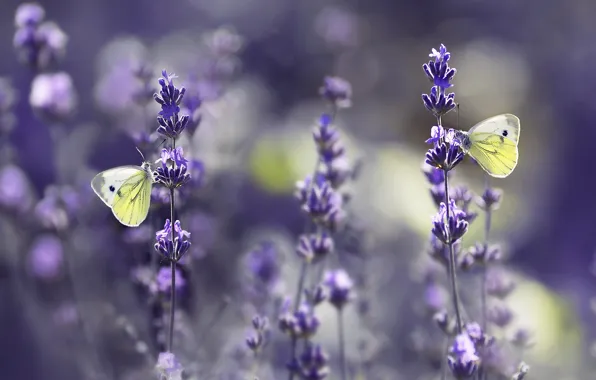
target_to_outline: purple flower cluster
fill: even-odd
[[[166,219],[164,229],[157,232],[156,237],[155,249],[159,252],[166,258],[169,260],[177,262],[184,256],[189,249],[191,244],[189,240],[190,236],[189,232],[182,229],[179,219],[175,221],[173,231],[172,230],[170,219]]]
[[[39,71],[45,69],[54,64],[62,59],[65,53],[68,37],[55,22],[44,21],[45,15],[45,11],[41,5],[37,3],[23,3],[18,8],[16,12],[15,19],[16,30],[13,41],[14,48],[20,61],[34,69]]]
[[[439,298],[441,285],[435,274],[426,278],[426,297],[436,324],[447,337],[455,337],[447,357],[449,369],[456,379],[469,378],[477,374],[479,379],[485,379],[488,371],[495,367],[500,375],[512,376],[503,368],[507,367],[500,358],[497,365],[491,365],[501,354],[502,345],[494,344],[495,340],[487,334],[487,321],[500,328],[508,327],[513,319],[513,313],[503,301],[515,289],[515,284],[504,268],[494,267],[494,263],[501,261],[502,255],[498,246],[488,244],[488,238],[492,211],[498,209],[502,196],[502,192],[487,185],[483,194],[476,198],[465,185],[450,189],[449,180],[455,166],[462,161],[464,154],[453,130],[445,131],[440,118],[455,107],[454,93],[446,93],[456,72],[454,68],[449,67],[450,54],[442,44],[439,50],[432,49],[431,61],[423,65],[423,70],[433,85],[430,93],[422,96],[425,107],[436,117],[437,124],[431,128],[431,137],[425,142],[434,146],[427,151],[423,171],[430,186],[430,194],[439,211],[433,218],[429,254],[447,269],[451,291],[451,297],[455,318],[450,317]],[[461,315],[456,270],[469,270],[475,267],[482,267],[482,280],[481,297],[482,324],[470,322],[464,323]],[[462,239],[467,232],[470,223],[477,219],[478,213],[472,210],[474,203],[486,214],[485,231],[485,242],[477,243],[462,252]],[[500,301],[488,308],[486,296]],[[527,371],[526,365],[513,376],[523,377]]]

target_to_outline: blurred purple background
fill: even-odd
[[[101,109],[94,94],[101,75],[100,54],[106,45],[121,37],[133,36],[145,45],[153,65],[181,75],[180,84],[185,86],[196,51],[185,51],[206,32],[228,24],[245,40],[238,58],[242,66],[230,85],[242,92],[237,119],[229,116],[207,136],[199,126],[196,148],[209,173],[234,173],[212,177],[234,186],[222,205],[238,204],[224,229],[230,252],[219,246],[220,259],[206,259],[211,268],[225,269],[224,258],[236,257],[245,249],[250,230],[274,226],[291,235],[299,233],[303,223],[289,190],[273,191],[255,180],[255,174],[239,159],[215,170],[211,162],[223,162],[212,142],[220,127],[228,132],[222,139],[236,145],[241,158],[269,135],[291,142],[294,130],[307,135],[320,109],[316,92],[326,74],[338,75],[352,82],[354,106],[340,115],[340,123],[349,135],[349,146],[359,147],[354,157],[364,156],[363,188],[401,189],[422,178],[419,168],[426,148],[424,142],[434,121],[421,106],[420,95],[429,87],[420,68],[431,48],[444,42],[453,54],[452,65],[458,69],[454,87],[460,106],[459,124],[463,130],[488,116],[509,111],[521,118],[520,165],[510,177],[492,183],[505,190],[504,205],[496,217],[494,238],[507,243],[513,266],[563,296],[582,322],[586,340],[596,337],[589,300],[596,292],[594,277],[589,270],[595,249],[592,219],[596,213],[593,144],[596,140],[595,103],[591,97],[596,79],[594,46],[596,3],[590,0],[556,1],[397,1],[233,0],[125,1],[42,1],[48,19],[56,21],[69,37],[65,59],[58,67],[71,75],[78,94],[78,106],[75,116],[66,123],[69,131],[91,122],[95,131],[93,149],[85,154],[72,156],[72,160],[89,159],[80,165],[96,171],[139,161],[134,142],[113,123],[119,118]],[[31,181],[39,199],[47,186],[57,181],[56,153],[47,124],[34,115],[27,100],[34,72],[19,64],[13,52],[14,12],[20,1],[4,0],[0,6],[0,50],[5,53],[0,61],[0,76],[10,78],[18,93],[17,124],[11,138],[18,162]],[[79,368],[68,360],[46,359],[48,347],[39,346],[29,318],[23,318],[22,294],[9,279],[18,275],[6,264],[2,269],[1,351],[0,372],[8,379],[76,378]],[[423,211],[419,218],[409,214],[402,200],[374,199],[376,192],[355,192],[355,196],[377,205],[390,201],[403,210],[377,221],[379,210],[364,219],[370,224],[385,224],[378,250],[391,250],[392,221],[402,236],[424,237],[415,218],[431,221]],[[462,167],[463,179],[477,189],[482,187],[482,173],[470,163]],[[446,126],[458,127],[455,112],[446,118]],[[205,146],[212,146],[211,161],[200,149]],[[310,164],[302,164],[295,172],[305,174]],[[210,290],[216,300],[219,285],[212,283]],[[385,153],[404,148],[385,162]],[[233,289],[234,275],[221,287]],[[423,242],[404,245],[420,251]],[[239,128],[246,116],[252,127]],[[403,191],[393,197],[409,197],[411,192]],[[382,166],[396,160],[401,166]],[[103,265],[117,265],[107,257]],[[93,212],[106,220],[103,210]],[[377,207],[360,205],[357,210]],[[235,112],[233,106],[220,112]]]

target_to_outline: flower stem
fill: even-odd
[[[449,264],[449,271],[451,287],[452,299],[456,316],[456,320],[458,333],[462,333],[462,322],[459,304],[460,304],[457,286],[455,254],[453,247],[453,242],[451,239],[451,231],[448,232]],[[450,203],[448,179],[448,170],[444,168],[444,175],[445,179],[444,184],[446,213],[447,223],[449,223],[450,217]],[[438,126],[442,128],[441,117],[437,117]]]
[[[487,293],[486,289],[487,279],[487,265],[486,261],[482,267],[481,292],[481,298],[482,318],[481,323],[483,333],[488,333],[487,312]],[[484,232],[485,236],[484,247],[485,253],[488,249],[489,239],[492,217],[492,211],[489,206],[485,211],[485,221]],[[489,376],[484,371],[483,366],[480,366],[478,373],[478,379],[481,380],[485,379]],[[485,193],[490,187],[490,177],[485,173]]]
[[[338,328],[339,350],[339,357],[341,376],[341,380],[346,380],[346,370],[345,347],[345,336],[344,331],[343,314],[342,309],[338,309],[337,315],[338,319]]]
[[[176,279],[176,265],[177,257],[170,257],[171,277],[170,302],[169,328],[168,337],[168,344],[167,346],[168,352],[173,352],[173,342],[175,317],[176,297],[175,281]],[[175,206],[175,199],[174,188],[170,188],[170,210],[171,240],[174,247],[174,251],[173,255],[175,255],[176,247],[174,234],[175,226],[174,216]],[[172,139],[172,149],[175,149],[175,139]]]

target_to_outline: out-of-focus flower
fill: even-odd
[[[182,366],[179,362],[174,354],[170,352],[161,352],[158,357],[156,367],[155,367],[159,374],[167,380],[182,380],[184,370]]]
[[[65,303],[61,305],[54,311],[53,316],[54,323],[59,326],[65,326],[74,325],[80,318],[78,310],[75,304],[71,303]]]
[[[486,291],[488,295],[501,299],[506,298],[515,288],[516,284],[504,269],[500,268],[491,268],[487,270],[486,279]]]
[[[164,229],[157,232],[156,237],[155,249],[168,259],[176,262],[180,260],[188,250],[190,247],[191,243],[188,239],[190,238],[190,233],[182,229],[179,219],[174,222],[174,231],[172,235],[172,226],[170,220],[166,219]],[[172,242],[172,236],[173,235],[174,239]]]
[[[15,17],[15,24],[17,28],[13,40],[13,44],[20,61],[29,66],[37,70],[42,70],[62,59],[65,53],[68,40],[67,36],[57,24],[53,22],[43,22],[45,15],[44,9],[38,3],[25,3],[20,5],[17,9]]]
[[[45,17],[45,11],[40,4],[36,3],[22,3],[17,9],[15,15],[15,26],[19,28],[29,26],[37,26],[42,22]]]
[[[156,279],[157,289],[164,294],[168,294],[171,288],[172,284],[172,272],[170,267],[161,267],[156,275]],[[177,267],[175,270],[175,275],[176,281],[175,285],[176,291],[180,291],[186,286],[186,282],[182,273]]]
[[[475,345],[466,332],[457,336],[456,337],[453,344],[449,350],[448,361],[448,365],[453,375],[456,379],[464,379],[472,377],[477,371],[480,359],[477,355]]]
[[[339,77],[327,76],[324,80],[323,86],[319,90],[319,94],[325,99],[331,102],[336,108],[347,108],[351,107],[352,88],[350,83],[344,79]]]
[[[205,44],[214,55],[223,56],[237,54],[242,48],[245,40],[234,29],[227,27],[222,27],[205,34],[203,38]]]
[[[33,243],[29,252],[29,267],[32,274],[38,278],[45,280],[51,280],[56,278],[61,273],[64,259],[63,246],[59,238],[51,234],[47,234],[37,237]]]
[[[512,337],[509,339],[510,343],[517,347],[521,349],[526,349],[534,346],[535,342],[533,339],[532,333],[526,328],[520,328],[515,330]]]
[[[0,170],[0,205],[8,209],[18,212],[24,212],[30,210],[33,204],[33,195],[30,187],[30,183],[25,173],[18,166],[11,164],[3,166]]]
[[[80,207],[81,203],[79,194],[72,188],[68,186],[48,186],[44,193],[44,198],[37,203],[34,210],[35,214],[42,226],[60,231],[67,229],[70,225]]]
[[[358,19],[356,14],[350,11],[336,7],[329,6],[323,9],[317,16],[315,20],[315,30],[327,43],[341,46],[342,47],[355,47],[358,43]]]
[[[452,198],[448,210],[446,205],[442,202],[438,213],[433,218],[433,225],[432,232],[439,240],[445,244],[451,244],[460,239],[461,239],[468,229],[468,223],[466,220],[466,214],[456,206],[455,202]]]
[[[61,122],[70,117],[74,112],[78,103],[77,95],[70,75],[65,72],[37,74],[32,83],[31,92],[29,98],[29,102],[34,111],[44,118],[56,122]]]
[[[155,170],[155,178],[156,182],[163,184],[166,188],[175,189],[182,186],[190,181],[191,177],[188,171],[188,160],[185,159],[183,155],[183,149],[179,147],[175,149],[162,149],[161,156],[155,163],[159,164]]]
[[[486,211],[491,210],[495,210],[499,208],[503,193],[502,190],[488,187],[484,192],[481,197],[476,198],[476,202],[478,206],[482,209]]]
[[[267,317],[263,317],[256,315],[252,320],[252,325],[254,329],[254,333],[253,333],[246,338],[246,343],[249,349],[251,349],[255,354],[259,352],[267,343],[266,339],[269,332],[269,322]]]
[[[488,320],[497,326],[503,328],[509,325],[513,319],[514,315],[510,308],[504,304],[500,303],[496,304],[489,308],[487,316],[488,316]]]
[[[247,256],[247,264],[249,271],[255,279],[258,279],[262,284],[269,285],[273,285],[279,280],[280,272],[279,255],[273,242],[269,241],[265,241],[260,243],[257,247],[249,252]]]
[[[445,288],[436,282],[433,281],[426,284],[424,292],[424,302],[427,309],[433,314],[442,310],[444,310],[448,301],[448,296]]]
[[[311,380],[321,380],[326,378],[330,372],[328,365],[329,358],[327,354],[319,344],[307,344],[299,359],[297,359],[288,364],[288,369],[302,378],[300,379]]]
[[[465,330],[468,335],[475,345],[477,347],[484,347],[494,342],[494,338],[488,335],[484,332],[479,324],[475,322],[465,323]]]
[[[289,310],[283,311],[279,318],[278,326],[282,332],[294,338],[308,338],[316,334],[320,323],[319,319],[315,316],[314,311],[305,302],[294,312]]]
[[[318,180],[313,182],[309,175],[305,180],[297,183],[297,189],[296,193],[302,204],[302,208],[312,219],[314,223],[322,226],[332,231],[337,230],[345,218],[345,213],[342,208],[343,202],[342,195],[334,190],[328,182]]]
[[[353,282],[346,271],[342,269],[330,271],[325,271],[323,282],[329,290],[328,301],[338,309],[341,309],[355,297],[352,292]]]
[[[334,239],[327,233],[323,233],[317,234],[301,235],[299,239],[296,251],[300,257],[304,258],[308,262],[315,262],[324,258],[334,250]]]
[[[464,254],[464,256],[460,264],[463,269],[469,269],[476,264],[481,265],[485,265],[492,262],[496,262],[501,260],[502,256],[501,250],[499,245],[486,245],[481,243],[477,243],[468,249]]]
[[[525,362],[521,362],[518,367],[516,373],[515,372],[511,378],[511,380],[523,380],[525,377],[529,372],[530,368]]]

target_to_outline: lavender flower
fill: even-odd
[[[488,310],[488,318],[492,323],[501,328],[508,326],[513,319],[513,314],[510,308],[503,304],[496,304]]]
[[[521,349],[526,349],[534,346],[535,342],[532,334],[528,329],[524,328],[517,328],[510,339],[510,343],[517,347]]]
[[[502,269],[492,268],[487,271],[486,278],[486,291],[488,295],[495,297],[499,299],[504,299],[515,289],[516,285],[509,275]]]
[[[173,235],[170,219],[167,219],[164,226],[164,229],[157,232],[156,237],[155,249],[159,252],[166,258],[172,261],[177,262],[181,259],[188,250],[191,244],[189,240],[190,236],[190,233],[182,229],[179,219],[174,224],[174,230]],[[173,241],[172,240],[172,235],[174,236]]]
[[[280,276],[279,255],[275,246],[272,241],[263,241],[255,248],[250,251],[247,256],[247,265],[251,274],[263,284],[273,284],[278,281]]]
[[[327,364],[329,359],[327,354],[324,351],[320,345],[307,344],[303,352],[300,356],[299,360],[295,360],[287,366],[293,372],[299,375],[301,379],[308,380],[321,380],[326,378],[330,372]]]
[[[495,210],[499,208],[502,197],[502,190],[487,187],[481,197],[479,197],[475,200],[477,204],[482,210],[489,211]]]
[[[33,205],[33,197],[29,180],[23,170],[17,166],[12,164],[4,165],[0,170],[0,204],[7,209],[12,210],[18,213],[25,212],[31,209]]]
[[[314,183],[310,186],[306,185],[312,182],[308,176],[305,181],[297,184],[298,193],[305,198],[302,199],[302,209],[308,214],[315,224],[319,225],[329,230],[333,231],[337,230],[345,218],[345,214],[342,208],[343,200],[342,195],[334,190],[328,182],[318,183]]]
[[[468,223],[466,220],[466,214],[456,206],[455,202],[452,198],[450,204],[448,211],[444,203],[441,203],[439,211],[433,218],[433,226],[432,233],[442,242],[447,245],[452,244],[463,237],[463,236],[467,231],[468,227]]]
[[[318,261],[323,259],[334,250],[334,241],[328,233],[324,232],[320,234],[301,235],[296,250],[297,254],[309,263]]]
[[[448,359],[448,365],[453,375],[456,379],[464,379],[472,377],[478,369],[480,359],[477,355],[475,346],[470,336],[466,333],[462,333],[456,337],[452,346],[450,347]]]
[[[157,273],[156,280],[157,290],[165,294],[171,290],[172,282],[172,273],[169,267],[161,267]],[[175,274],[176,278],[176,284],[175,282],[176,291],[182,290],[187,285],[182,275],[182,272],[177,268]]]
[[[474,264],[483,265],[501,260],[502,256],[500,246],[494,245],[487,246],[481,243],[477,243],[468,249],[465,253],[461,265],[463,269],[467,269],[471,268]]]
[[[455,94],[453,93],[445,94],[445,90],[437,86],[433,86],[431,90],[430,94],[423,94],[422,97],[425,107],[437,117],[444,115],[455,108],[455,99],[454,101]]]
[[[284,312],[280,315],[278,325],[281,331],[294,339],[300,338],[303,339],[309,338],[316,333],[320,325],[320,321],[315,315],[313,310],[304,302],[296,311],[292,312],[288,310]]]
[[[453,143],[448,146],[444,143],[439,143],[433,148],[429,149],[426,155],[426,163],[438,169],[441,169],[445,171],[450,171],[462,161],[465,156],[465,154],[458,144]]]
[[[67,186],[60,187],[56,186],[48,186],[44,192],[44,198],[38,202],[34,209],[34,213],[41,225],[46,228],[50,228],[59,231],[63,231],[67,229],[75,219],[75,217],[81,205],[80,197],[77,192]]]
[[[249,349],[253,351],[256,354],[261,350],[266,343],[266,337],[269,332],[269,323],[268,318],[257,315],[252,319],[252,325],[254,329],[254,333],[250,335],[246,338],[246,343]]]
[[[352,88],[349,82],[339,77],[328,76],[324,78],[324,83],[319,92],[321,96],[331,102],[335,107],[340,108],[347,108],[351,107]]]
[[[60,239],[54,235],[50,234],[46,234],[38,237],[33,243],[29,253],[29,266],[32,273],[38,278],[45,280],[52,280],[57,278],[61,273],[63,268],[64,256],[62,243]]]
[[[428,56],[435,59],[423,65],[423,69],[428,78],[434,85],[444,89],[450,88],[452,85],[450,82],[456,73],[456,68],[449,68],[448,62],[450,58],[450,53],[447,51],[445,46],[441,43],[439,51],[433,48],[432,53]]]
[[[32,83],[29,102],[34,111],[41,117],[53,122],[62,122],[72,116],[78,104],[78,98],[70,75],[65,72],[59,72],[50,74],[40,74],[35,77]]]
[[[52,22],[43,22],[45,15],[44,9],[38,3],[25,3],[18,6],[15,16],[15,24],[17,28],[13,40],[13,44],[18,57],[21,62],[37,70],[42,70],[62,59],[65,53],[68,38],[58,25]]]
[[[352,292],[353,282],[347,273],[347,272],[341,269],[325,272],[323,281],[329,290],[328,301],[338,309],[342,309],[346,304],[352,300],[353,296]]]
[[[183,149],[179,147],[174,149],[162,149],[161,156],[156,162],[156,164],[160,164],[155,170],[155,176],[156,182],[163,184],[167,189],[175,189],[180,187],[189,182],[191,178],[190,174],[188,171],[188,160],[185,159],[183,155]]]
[[[170,352],[161,352],[158,357],[156,367],[156,369],[160,375],[164,377],[168,380],[182,380],[184,370],[182,366],[179,362],[174,354]]]

